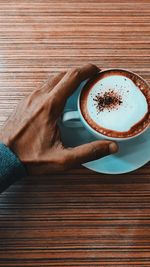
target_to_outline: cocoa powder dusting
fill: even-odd
[[[104,111],[104,109],[107,109],[108,111],[118,108],[119,104],[120,106],[122,102],[122,99],[120,95],[113,90],[111,89],[107,92],[106,92],[103,94],[98,93],[93,99],[96,103],[96,105],[95,103],[98,113]]]

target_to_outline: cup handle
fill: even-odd
[[[69,111],[65,112],[62,116],[62,122],[64,126],[71,128],[76,128],[83,127],[83,125],[80,119],[79,112],[77,111]]]

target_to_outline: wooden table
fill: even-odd
[[[82,168],[70,171],[64,174],[39,177],[29,177],[10,187],[7,191],[0,195],[0,267],[19,266],[67,266],[71,267],[80,266],[110,266],[150,266],[150,164],[132,173],[125,175],[114,176],[97,174]],[[150,0],[76,0],[0,0],[0,124],[1,126],[21,98],[30,92],[50,73],[55,73],[73,66],[79,66],[84,63],[92,62],[103,68],[114,67],[121,67],[130,69],[140,74],[150,82]]]

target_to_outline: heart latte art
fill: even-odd
[[[89,81],[82,91],[80,99],[80,106],[81,112],[84,118],[89,125],[96,131],[108,136],[113,137],[123,138],[132,136],[136,135],[145,129],[149,125],[150,121],[150,90],[148,84],[141,78],[132,73],[126,71],[120,70],[113,70],[109,71],[105,71],[100,73],[93,81]]]

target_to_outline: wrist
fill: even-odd
[[[0,192],[1,192],[11,185],[11,184],[15,182],[22,177],[27,175],[26,170],[24,166],[20,161],[18,157],[4,144],[2,143],[0,143]]]

